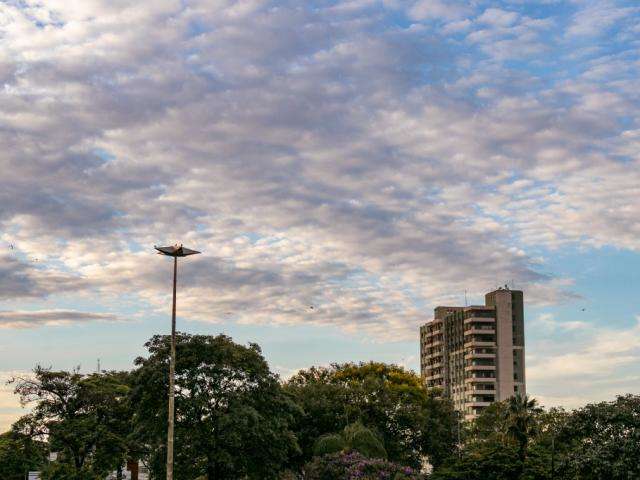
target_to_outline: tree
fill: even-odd
[[[33,438],[28,435],[12,429],[12,430],[0,435],[0,478],[4,480],[23,480],[26,476],[26,472],[38,470],[45,464],[46,458],[46,447],[44,443]]]
[[[24,429],[27,425],[39,437],[48,439],[50,450],[60,452],[59,461],[44,469],[43,478],[88,479],[103,479],[109,472],[120,469],[126,458],[128,447],[127,439],[130,429],[130,416],[128,408],[128,374],[124,372],[110,372],[85,376],[77,372],[53,371],[38,366],[34,371],[34,377],[13,379],[15,390],[23,404],[34,404],[33,411],[19,423]]]
[[[276,375],[270,372],[258,346],[252,343],[247,347],[236,344],[226,335],[214,336],[177,334],[176,394],[176,419],[175,436],[176,450],[174,475],[176,479],[191,479],[201,477],[211,480],[237,479],[241,478],[266,480],[276,478],[291,456],[298,453],[298,445],[290,426],[300,411],[293,401],[284,393]],[[137,424],[136,438],[148,446],[147,454],[152,472],[157,477],[162,477],[165,471],[168,375],[170,340],[167,336],[154,336],[146,345],[151,355],[136,360],[135,385],[133,397],[136,407],[135,419]]]
[[[303,451],[302,461],[307,461],[313,456],[313,446],[319,437],[339,432],[351,423],[358,422],[379,433],[390,460],[405,465],[420,467],[423,456],[429,456],[431,462],[436,465],[449,455],[455,444],[456,418],[449,401],[439,399],[426,390],[418,376],[397,366],[371,362],[370,363],[334,365],[329,368],[314,368],[300,372],[287,382],[286,387],[305,412],[295,428]]]
[[[640,409],[640,396],[636,395],[617,396],[616,401],[591,404],[572,412],[563,426],[557,440],[568,450],[560,462],[560,469],[567,472],[573,478],[580,478],[586,480],[618,480],[634,478],[640,478]]]
[[[492,440],[484,443],[474,443],[465,449],[460,457],[451,456],[445,464],[436,469],[430,480],[516,480],[520,478],[522,467],[518,457],[516,447],[509,445],[505,445]]]
[[[550,478],[550,442],[540,442],[540,434],[549,430],[548,426],[542,429],[543,412],[535,400],[517,395],[508,400],[494,403],[485,409],[471,424],[465,439],[462,451],[450,457],[444,466],[436,470],[434,479],[503,479],[540,480]],[[545,418],[550,421],[551,417]]]
[[[367,458],[372,458],[387,459],[387,454],[383,442],[376,433],[375,433],[358,422],[351,425],[347,426],[341,434],[330,434],[320,437],[316,442],[314,448],[314,456],[321,456],[327,454],[341,452],[350,452],[355,451]]]
[[[523,396],[518,393],[507,400],[506,419],[506,432],[507,436],[516,442],[518,449],[518,456],[523,467],[527,454],[527,448],[529,441],[538,431],[537,416],[542,411],[537,405],[537,401],[527,396]]]

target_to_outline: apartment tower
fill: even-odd
[[[440,389],[443,396],[451,398],[456,409],[464,414],[466,419],[473,419],[492,402],[505,400],[517,393],[526,394],[525,378],[523,292],[516,290],[511,290],[506,287],[485,294],[485,306],[439,306],[434,309],[434,319],[420,328],[421,375],[427,387]]]

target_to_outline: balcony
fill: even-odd
[[[466,394],[483,394],[494,395],[495,397],[496,393],[495,386],[493,386],[492,389],[480,389],[472,387],[467,388],[465,391]]]
[[[464,343],[464,347],[465,349],[475,347],[495,347],[496,345],[495,341],[487,341],[471,340],[469,341]]]
[[[470,334],[489,335],[495,335],[495,329],[494,325],[479,326],[477,325],[467,325],[467,328],[465,328],[464,333],[465,336]]]
[[[495,371],[496,367],[495,365],[467,365],[469,366],[465,366],[464,370],[465,372],[472,371]]]
[[[425,335],[426,338],[431,337],[440,334],[442,334],[442,329],[434,329],[436,330],[428,331]]]
[[[441,351],[436,351],[438,352],[433,352],[425,355],[424,357],[425,359],[429,359],[443,356],[443,352]]]
[[[493,359],[497,356],[496,355],[495,353],[475,353],[473,351],[469,352],[466,352],[464,356],[465,360],[470,359]]]
[[[465,378],[465,384],[470,383],[494,383],[496,382],[496,378],[490,377],[472,377],[474,376]]]
[[[470,317],[465,319],[464,320],[464,324],[473,323],[477,322],[480,323],[480,322],[485,323],[495,323],[495,318],[479,317]]]

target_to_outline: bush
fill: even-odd
[[[325,455],[321,457],[317,457],[306,466],[306,480],[422,480],[424,477],[410,467],[406,467],[381,459],[369,459],[356,452],[344,453]]]
[[[346,427],[343,434],[346,441],[347,446],[349,450],[358,452],[368,458],[387,459],[387,453],[381,439],[371,430],[365,427],[360,423],[355,423]]]
[[[349,425],[339,434],[328,434],[321,437],[315,442],[313,452],[314,456],[319,456],[341,452],[345,453],[353,451],[357,452],[368,458],[373,458],[386,459],[387,455],[381,437],[358,421],[356,423]]]
[[[346,443],[342,435],[338,434],[328,434],[324,435],[317,440],[314,446],[313,452],[314,456],[322,456],[328,454],[337,453],[343,451],[346,447]]]

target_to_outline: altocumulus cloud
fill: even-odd
[[[537,303],[556,303],[572,297],[571,280],[541,272],[539,261],[529,253],[534,248],[613,246],[636,251],[640,249],[640,176],[638,108],[638,11],[628,2],[574,2],[566,8],[535,8],[523,1],[488,2],[399,1],[313,2],[158,0],[154,2],[27,0],[0,4],[0,137],[2,172],[0,194],[2,239],[15,268],[1,278],[2,291],[33,299],[78,294],[108,306],[125,294],[134,294],[145,308],[165,307],[166,265],[148,260],[151,244],[178,239],[208,254],[185,264],[182,315],[203,321],[232,320],[244,323],[315,323],[385,338],[412,338],[427,309],[467,287],[473,296],[512,278]],[[79,313],[68,321],[90,321],[92,315]],[[593,35],[600,35],[598,48],[590,48]],[[45,313],[32,322],[47,323]]]
[[[106,313],[92,313],[69,310],[39,310],[37,311],[0,311],[0,328],[33,328],[43,326],[52,326],[91,322],[96,321],[118,321],[118,316]]]

